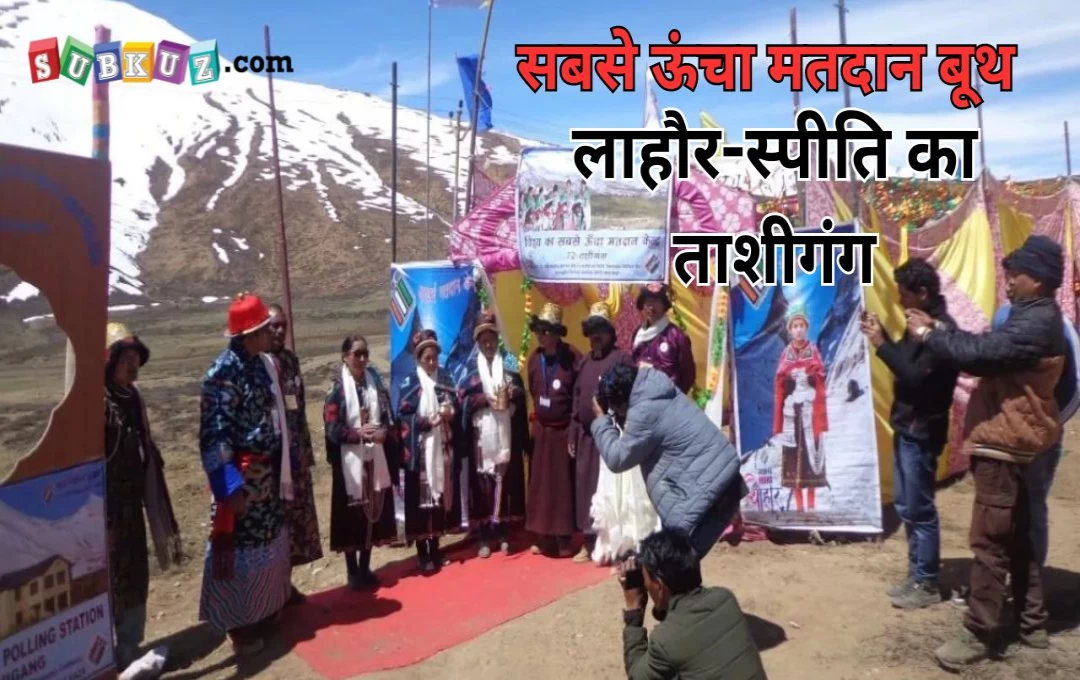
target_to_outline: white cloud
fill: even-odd
[[[847,41],[856,44],[929,44],[928,55],[924,62],[923,92],[910,92],[906,82],[889,81],[889,91],[865,97],[853,88],[852,105],[869,111],[882,126],[894,132],[889,168],[905,163],[909,146],[902,137],[905,129],[976,129],[977,110],[956,110],[949,101],[950,88],[939,81],[937,70],[936,44],[1017,44],[1020,52],[1013,62],[1014,92],[1002,92],[997,85],[983,85],[983,127],[988,165],[996,175],[1023,178],[1057,176],[1064,171],[1063,120],[1080,118],[1080,91],[1076,87],[1080,65],[1080,14],[1076,0],[986,0],[977,4],[962,0],[892,0],[888,2],[848,4]],[[762,112],[790,112],[790,92],[786,86],[773,84],[763,73],[770,61],[765,55],[765,44],[789,43],[787,10],[778,8],[767,11],[767,17],[742,29],[719,30],[700,42],[719,43],[747,43],[760,45],[755,65],[755,93],[765,95],[769,101]],[[798,42],[806,44],[835,44],[839,42],[838,15],[832,3],[819,3],[797,15]],[[803,91],[801,105],[818,107],[830,120],[833,112],[842,105],[839,93]],[[1025,87],[1025,80],[1039,76],[1049,79],[1035,87]],[[683,42],[699,42],[686,36]],[[722,108],[713,113],[723,117]]]
[[[406,64],[404,70],[399,62],[398,77],[399,81],[398,90],[399,97],[405,97],[426,94],[427,90],[427,81],[426,62],[418,63],[418,59]],[[442,85],[451,81],[457,74],[456,64],[444,62],[431,65],[431,86],[433,90]],[[378,95],[388,99],[391,95],[389,85]]]

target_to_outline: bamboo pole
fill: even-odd
[[[283,192],[280,165],[279,148],[276,121],[276,108],[274,94],[272,70],[267,69],[271,126],[272,146],[279,220],[279,268],[283,290],[283,299],[285,315],[288,322],[286,342],[289,349],[295,352],[295,338],[293,318],[288,258],[287,238],[283,202]],[[270,63],[271,52],[270,39],[270,30],[268,25],[264,25],[264,38],[267,62]]]

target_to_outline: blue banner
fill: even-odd
[[[390,355],[391,365],[390,388],[392,406],[396,413],[400,385],[406,376],[414,374],[416,369],[412,338],[420,330],[435,330],[441,347],[440,366],[448,370],[455,386],[467,372],[467,363],[474,346],[472,331],[474,321],[480,310],[480,301],[475,288],[474,270],[472,265],[456,265],[445,261],[392,265],[390,288]]]
[[[741,277],[731,290],[730,316],[735,394],[736,439],[742,462],[742,474],[751,492],[742,502],[746,520],[787,529],[825,528],[847,531],[880,531],[881,516],[875,424],[867,343],[859,327],[864,298],[858,269],[852,274],[844,273],[837,264],[839,249],[823,248],[817,252],[817,268],[810,274],[796,268],[793,286],[754,286]],[[821,267],[833,267],[835,285],[821,284]],[[857,225],[835,226],[833,235],[858,233]],[[778,247],[776,280],[782,281],[783,254]],[[821,234],[820,227],[797,230]]]
[[[475,91],[477,87],[477,81],[478,55],[458,57],[457,61],[462,82],[466,101],[471,121],[474,114]],[[492,98],[487,86],[481,77],[479,82],[480,106],[476,130],[479,135],[493,128],[491,117]]]

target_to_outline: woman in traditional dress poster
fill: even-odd
[[[398,411],[401,422],[401,452],[406,472],[404,494],[406,539],[416,542],[419,565],[423,572],[431,573],[448,564],[439,550],[439,539],[443,534],[460,530],[462,512],[460,488],[455,462],[455,418],[461,410],[449,374],[439,366],[440,347],[434,330],[421,330],[412,339],[417,365],[415,374],[407,376],[401,383]]]
[[[326,396],[323,413],[327,459],[332,473],[330,532],[330,549],[345,555],[349,588],[355,590],[372,589],[380,584],[370,567],[373,546],[392,544],[397,537],[393,497],[395,482],[398,478],[399,450],[395,428],[391,416],[389,395],[378,373],[369,364],[369,350],[365,337],[350,335],[342,342],[342,364]]]
[[[495,316],[490,310],[478,314],[473,333],[477,346],[476,361],[459,385],[459,397],[462,408],[462,425],[466,459],[464,464],[469,465],[469,523],[478,529],[480,534],[479,557],[491,557],[491,543],[496,540],[502,553],[508,554],[510,550],[510,530],[513,525],[523,523],[525,515],[524,455],[529,443],[528,425],[524,385],[520,376],[506,367],[504,354],[499,347],[498,327]]]
[[[824,363],[818,349],[808,338],[809,320],[805,310],[801,305],[794,305],[789,308],[786,320],[790,341],[781,353],[775,376],[774,442],[782,447],[782,486],[793,490],[797,513],[815,510],[816,489],[827,486],[826,470],[822,439],[828,428],[826,408],[826,376]]]

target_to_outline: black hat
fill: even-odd
[[[642,310],[647,300],[652,299],[660,300],[664,306],[665,311],[671,309],[672,303],[669,294],[668,286],[663,284],[650,284],[640,289],[636,302],[636,307],[639,311]]]
[[[610,307],[605,301],[598,301],[590,307],[589,315],[582,321],[582,333],[587,339],[598,332],[607,332],[614,336],[616,335],[616,330],[611,320],[612,316]]]
[[[1064,277],[1064,260],[1062,248],[1058,243],[1046,236],[1036,235],[1027,238],[1022,246],[1002,259],[1002,266],[1008,271],[1026,274],[1042,283],[1047,293],[1052,293],[1061,287]]]
[[[531,331],[538,334],[549,329],[561,337],[565,337],[568,332],[566,326],[562,324],[562,309],[556,304],[549,302],[544,305],[541,310],[539,315],[533,315],[530,321],[529,327]]]

